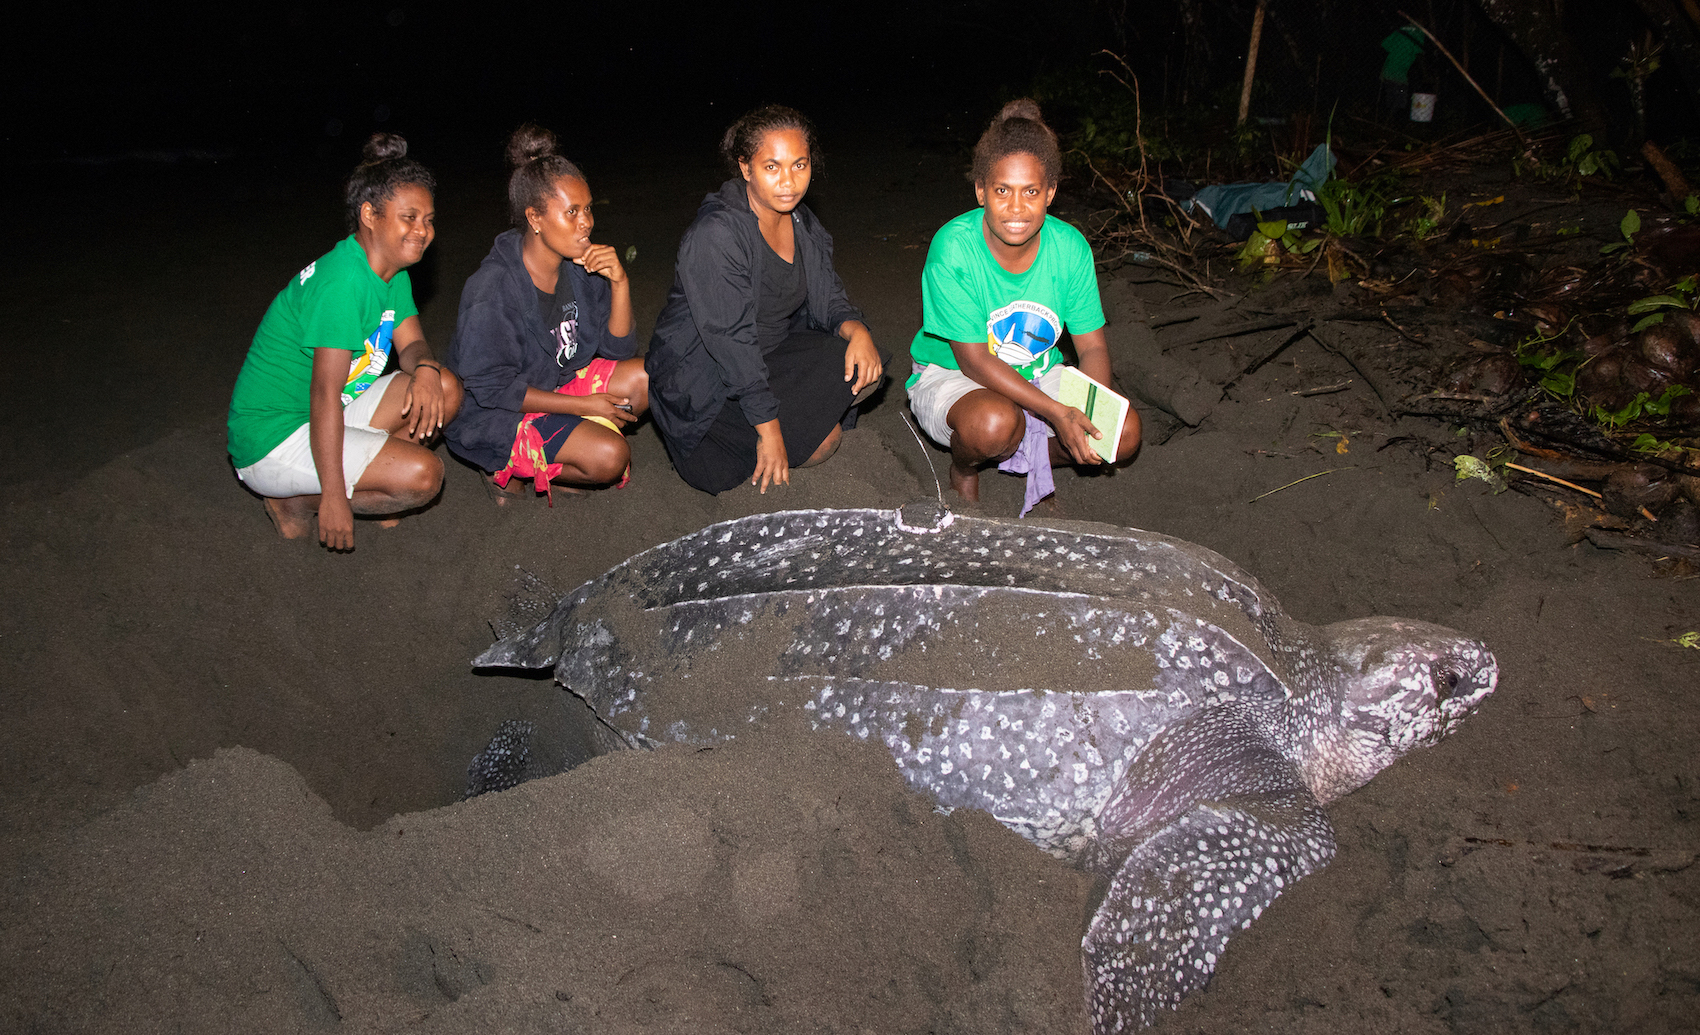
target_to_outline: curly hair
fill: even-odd
[[[513,168],[508,187],[511,221],[513,226],[524,229],[527,223],[526,214],[527,209],[544,210],[557,180],[566,177],[589,181],[575,164],[559,154],[557,137],[549,130],[530,122],[520,125],[510,136],[506,148],[507,160]]]
[[[813,124],[797,110],[783,105],[772,104],[755,109],[743,115],[724,131],[719,151],[734,176],[740,173],[740,163],[749,161],[758,150],[768,133],[780,130],[796,130],[803,134],[809,153],[811,167],[818,171],[824,158],[820,153]]]
[[[975,146],[970,178],[977,185],[984,185],[996,163],[1013,154],[1030,154],[1043,166],[1048,186],[1056,186],[1061,176],[1061,156],[1056,134],[1043,120],[1038,104],[1030,98],[1021,98],[1008,102],[994,118]]]
[[[380,132],[372,135],[363,147],[363,159],[350,175],[345,186],[346,221],[351,232],[358,227],[362,207],[369,203],[380,213],[399,188],[408,185],[418,185],[434,196],[436,183],[431,173],[418,161],[406,157],[407,141],[398,134]]]

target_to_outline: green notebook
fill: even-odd
[[[1057,399],[1064,404],[1079,409],[1102,435],[1101,439],[1088,439],[1089,444],[1109,463],[1114,463],[1121,430],[1130,405],[1128,399],[1073,367],[1066,366],[1062,369]]]

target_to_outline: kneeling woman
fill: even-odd
[[[1061,157],[1054,132],[1043,122],[1036,102],[1023,99],[1008,103],[976,143],[971,174],[979,207],[951,220],[933,237],[923,272],[923,325],[910,346],[915,370],[907,384],[911,407],[925,432],[951,450],[950,486],[965,500],[979,500],[979,467],[993,461],[1006,471],[1029,474],[1022,515],[1052,490],[1051,464],[1065,462],[1086,466],[1104,462],[1088,440],[1109,433],[1092,425],[1081,410],[1057,401],[1063,355],[1057,344],[1065,332],[1072,336],[1081,371],[1107,386],[1113,379],[1092,251],[1079,230],[1047,213],[1060,177]],[[1116,444],[1115,463],[1126,463],[1139,448],[1141,424],[1131,407]]]
[[[455,415],[462,399],[461,384],[435,362],[421,329],[405,268],[419,261],[434,237],[434,180],[424,167],[406,156],[406,141],[394,134],[376,134],[365,147],[365,159],[347,181],[345,196],[351,235],[293,277],[263,317],[237,380],[230,408],[228,448],[240,480],[264,498],[267,513],[285,539],[305,536],[316,513],[321,543],[334,550],[353,549],[353,515],[391,515],[426,505],[441,489],[444,467],[427,444]],[[380,377],[393,348],[401,370]]]
[[[556,152],[555,134],[529,123],[514,132],[508,143],[510,216],[515,228],[500,234],[477,272],[466,282],[447,363],[465,382],[467,399],[459,417],[445,432],[451,450],[488,473],[501,501],[523,489],[512,478],[533,478],[537,492],[547,492],[551,483],[572,487],[604,486],[623,481],[631,455],[621,429],[648,409],[648,379],[635,352],[634,324],[627,276],[613,246],[592,244],[591,194],[581,170]]]
[[[879,384],[885,361],[832,265],[832,240],[802,201],[810,183],[815,144],[812,126],[798,111],[771,105],[742,116],[724,135],[720,151],[737,175],[705,199],[680,245],[674,285],[658,320],[647,358],[656,422],[679,474],[692,486],[717,495],[747,479],[764,493],[770,484],[789,484],[789,469],[820,463],[835,451],[852,405]]]

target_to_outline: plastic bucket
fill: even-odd
[[[1432,121],[1437,98],[1437,94],[1416,92],[1411,95],[1410,114],[1409,118],[1411,122],[1427,123]]]

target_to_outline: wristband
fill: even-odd
[[[439,365],[432,361],[420,361],[416,363],[415,369],[422,367],[429,367],[435,370],[441,375],[443,368]]]

